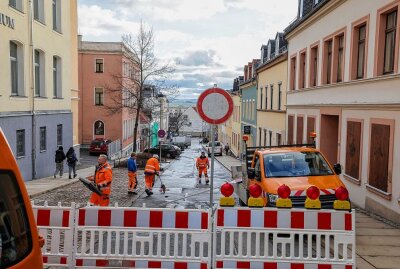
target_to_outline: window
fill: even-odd
[[[43,53],[39,50],[35,50],[34,53],[34,60],[35,80],[35,96],[44,96],[45,91],[44,88],[45,84],[44,71],[44,57]]]
[[[385,40],[384,53],[384,67],[383,74],[389,74],[394,72],[394,67],[395,49],[396,35],[397,15],[397,11],[392,11],[394,12],[389,13],[386,18]]]
[[[16,133],[16,138],[17,154],[17,158],[24,157],[25,155],[25,131],[24,129],[22,130],[17,130]]]
[[[54,30],[61,33],[61,0],[52,0],[52,6],[53,24],[53,30]]]
[[[9,0],[9,6],[10,6],[22,12],[23,12],[23,1],[21,0]]]
[[[343,80],[343,74],[344,56],[344,35],[339,35],[341,36],[337,37],[338,50],[337,63],[337,68],[336,72],[337,72],[336,82],[342,82]]]
[[[268,109],[268,86],[266,86],[265,89],[265,109]]]
[[[303,142],[304,125],[304,120],[302,116],[297,116],[297,128],[296,143],[298,144],[302,144]]]
[[[382,192],[387,193],[391,193],[391,175],[392,165],[393,143],[393,137],[394,121],[390,120],[377,120],[371,119],[370,139],[369,168],[368,182],[370,186]]]
[[[54,98],[59,98],[63,97],[61,95],[61,60],[59,57],[55,56],[53,58],[53,94]]]
[[[264,129],[264,146],[268,145],[267,144],[267,134],[266,136],[267,131],[268,130]]]
[[[276,136],[276,144],[279,145],[277,146],[282,145],[282,135],[279,133],[277,133]]]
[[[259,128],[259,146],[261,146],[262,136],[262,128]]]
[[[33,7],[34,19],[43,23],[44,23],[44,0],[33,0]]]
[[[100,106],[104,105],[104,89],[102,88],[95,88],[95,105]]]
[[[103,73],[104,71],[104,60],[102,59],[96,59],[95,67],[96,69],[96,73]]]
[[[290,64],[291,62],[290,68],[291,72],[290,73],[290,90],[295,90],[296,86],[296,71],[297,73],[296,64],[296,56],[293,56],[291,59]]]
[[[293,115],[289,115],[288,118],[288,128],[287,141],[288,145],[294,144],[293,143],[293,139],[294,123],[294,117]]]
[[[63,144],[63,126],[64,125],[60,124],[58,125],[57,126],[57,146],[62,146]]]
[[[12,95],[18,95],[19,91],[19,70],[18,51],[18,47],[16,43],[12,42],[10,42],[10,51],[11,77],[11,91]]]
[[[270,109],[273,110],[273,86],[275,85],[271,84],[270,87]]]
[[[46,151],[47,147],[47,136],[46,127],[40,127],[40,151]]]
[[[318,72],[318,46],[315,46],[311,48],[310,67],[310,86],[313,87],[317,86]]]
[[[313,139],[310,135],[311,132],[315,132],[315,117],[310,116],[308,117],[307,118],[307,142],[308,144],[312,144],[314,140]]]
[[[28,218],[22,195],[15,176],[11,171],[1,170],[0,173],[0,210],[1,214],[0,223],[0,237],[2,253],[0,257],[0,262],[1,268],[6,268],[11,267],[23,259],[32,252],[32,237]]]
[[[325,82],[326,84],[330,84],[331,83],[332,69],[332,40],[330,40],[325,42],[326,56],[325,68],[324,68],[326,72],[325,73]]]
[[[263,87],[260,87],[260,109],[263,109]]]
[[[363,25],[358,28],[358,35],[357,54],[357,79],[364,78],[365,68],[365,59],[366,55],[365,51],[366,47],[366,25]]]
[[[282,88],[281,90],[282,83],[280,83],[282,82],[278,83],[278,110],[281,110],[282,94]]]
[[[94,134],[97,135],[104,135],[105,131],[104,124],[103,122],[99,120],[94,123]]]
[[[270,129],[269,134],[269,146],[272,146],[272,132]]]
[[[347,121],[347,128],[346,151],[345,174],[356,180],[360,180],[361,154],[362,130],[362,121]]]
[[[300,66],[299,83],[299,88],[304,89],[306,86],[306,51],[300,53]]]

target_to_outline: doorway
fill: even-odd
[[[332,165],[338,162],[339,137],[339,115],[327,115],[321,114],[321,128],[320,135],[321,133],[320,142],[320,149],[321,151]]]

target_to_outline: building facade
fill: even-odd
[[[260,65],[256,70],[257,74],[257,87],[258,91],[257,106],[257,146],[272,146],[284,144],[285,135],[286,101],[287,71],[287,44],[283,37],[283,33],[277,33],[275,39],[271,39],[266,46],[262,46],[261,51],[261,57],[262,61]]]
[[[202,137],[210,133],[210,128],[209,124],[203,121],[197,111],[197,107],[195,106],[189,106],[183,113],[183,117],[187,118],[187,120],[188,124],[185,124],[181,129],[180,134],[183,135],[190,135],[194,137]]]
[[[119,139],[121,143],[121,147],[124,152],[133,151],[133,139],[135,119],[136,115],[125,106],[123,102],[128,101],[123,95],[122,89],[134,72],[134,68],[129,65],[129,61],[124,55],[126,50],[122,42],[94,42],[82,41],[80,36],[79,45],[79,95],[80,103],[79,118],[80,140],[82,145],[89,145],[93,139],[100,138],[109,139],[113,141]],[[124,107],[111,114],[109,108],[120,108]],[[136,143],[140,143],[140,134],[138,134]]]
[[[47,177],[54,173],[55,166],[49,164],[53,163],[55,152],[58,146],[63,146],[66,151],[73,145],[73,117],[71,111],[71,92],[77,91],[77,68],[73,49],[77,33],[77,1],[45,0],[38,1],[18,0],[0,1],[0,59],[8,61],[0,70],[0,126],[7,137],[25,181],[37,178]]]
[[[241,124],[242,126],[241,135],[242,138],[243,134],[248,135],[249,139],[247,142],[247,146],[256,146],[257,142],[257,89],[256,72],[255,70],[260,61],[261,60],[254,60],[248,63],[244,68],[244,82],[239,86],[241,94]]]
[[[289,78],[287,100],[287,136],[288,142],[304,143],[308,140],[307,134],[311,131],[317,131],[317,145],[331,163],[341,163],[343,167],[342,178],[350,192],[351,199],[356,205],[400,223],[400,167],[394,165],[400,162],[400,125],[400,112],[399,35],[400,21],[398,17],[400,6],[400,1],[387,0],[375,1],[352,0],[344,1],[335,0],[327,1],[319,1],[316,5],[311,1],[301,0],[298,19],[285,30],[285,36],[289,44],[289,57],[288,74]]]
[[[233,112],[231,118],[231,130],[232,130],[230,147],[232,152],[236,157],[240,157],[240,151],[242,147],[242,136],[241,132],[242,128],[241,123],[241,103],[242,105],[241,98],[239,90],[231,93],[231,95],[233,103]]]

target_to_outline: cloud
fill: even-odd
[[[216,52],[213,50],[198,50],[196,51],[187,51],[184,56],[180,57],[176,57],[174,60],[177,65],[190,66],[215,66],[219,67],[222,65],[217,62],[218,61],[218,57],[216,56]]]

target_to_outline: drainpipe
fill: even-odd
[[[31,70],[30,75],[30,79],[31,103],[32,126],[32,150],[31,154],[32,164],[32,179],[36,179],[36,120],[35,103],[35,99],[34,76],[34,57],[33,34],[33,7],[32,0],[29,0],[28,22],[29,26],[29,37],[30,41],[29,42],[30,66]]]

